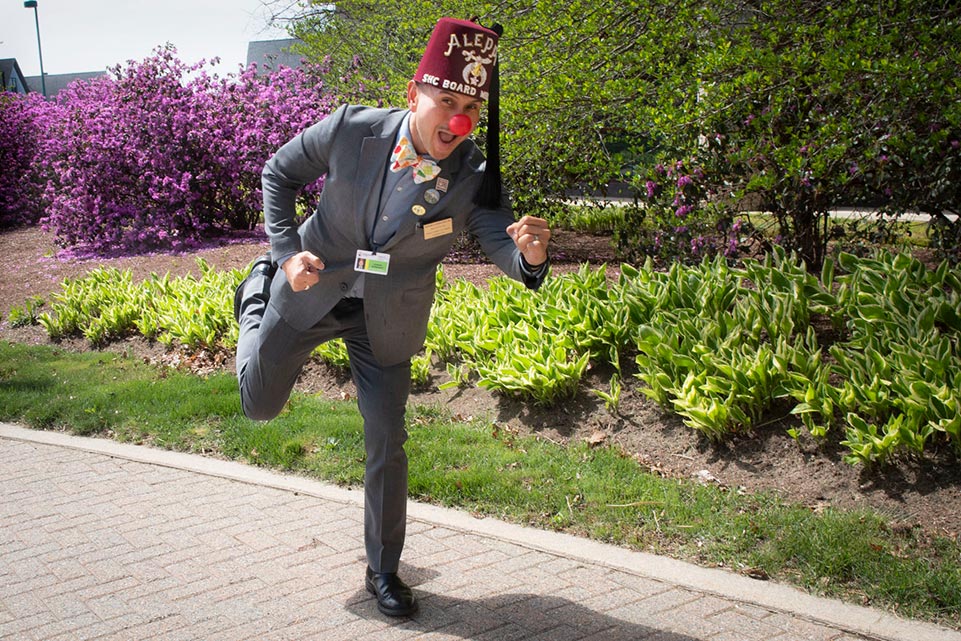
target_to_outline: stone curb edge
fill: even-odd
[[[797,616],[812,622],[826,624],[844,631],[891,641],[961,641],[961,633],[926,622],[903,619],[886,612],[811,595],[796,588],[769,581],[760,581],[719,569],[706,568],[674,559],[625,549],[565,534],[522,527],[487,517],[477,518],[460,511],[411,501],[408,507],[408,517],[413,520],[492,538],[542,552],[598,565],[731,600]],[[363,491],[346,489],[301,477],[273,472],[235,462],[95,438],[74,436],[63,432],[36,430],[0,422],[0,438],[78,450],[146,464],[155,465],[302,494],[343,504],[363,505]]]

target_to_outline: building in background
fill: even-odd
[[[293,51],[297,45],[303,44],[299,38],[256,41],[249,42],[246,62],[248,66],[252,63],[256,63],[260,72],[283,66],[294,68],[300,68],[302,61],[302,55]]]
[[[54,98],[61,90],[65,88],[72,82],[78,80],[88,80],[106,75],[106,71],[101,71],[97,72],[85,72],[65,74],[45,74],[45,79],[47,98]],[[29,76],[27,81],[32,91],[38,91],[41,85],[40,76]]]
[[[25,78],[20,69],[16,59],[11,58],[7,59],[0,59],[0,85],[3,91],[8,91],[21,94],[27,94],[30,90],[29,81]]]
[[[285,39],[254,41],[248,42],[248,47],[246,64],[257,63],[259,73],[268,73],[272,69],[282,66],[297,68],[301,66],[303,56],[291,50],[303,42],[297,38]],[[40,76],[24,77],[15,58],[0,60],[0,86],[2,90],[23,94],[33,91],[38,91],[41,85]],[[45,74],[47,96],[53,98],[60,91],[76,80],[87,80],[106,75],[105,71],[62,74]]]

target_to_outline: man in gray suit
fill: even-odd
[[[365,504],[366,589],[376,596],[380,611],[391,616],[408,616],[418,608],[412,592],[397,575],[406,527],[407,474],[405,410],[410,388],[410,358],[423,347],[435,286],[435,272],[456,237],[465,229],[474,235],[489,258],[506,273],[534,290],[546,277],[550,231],[544,219],[526,216],[515,222],[507,199],[500,194],[498,160],[486,161],[469,136],[478,123],[482,106],[489,100],[488,154],[496,154],[497,45],[499,33],[471,22],[444,18],[438,22],[413,80],[407,86],[408,110],[343,106],[287,143],[266,164],[263,174],[265,228],[271,243],[270,254],[257,260],[234,298],[240,328],[237,352],[237,370],[244,413],[255,420],[269,420],[281,411],[305,362],[318,344],[339,337],[346,343],[364,427],[366,451]],[[300,190],[324,175],[325,181],[316,212],[298,226],[295,222],[295,197]]]

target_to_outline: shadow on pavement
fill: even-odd
[[[398,618],[395,623],[403,629],[426,632],[441,631],[446,635],[470,639],[479,637],[523,640],[533,638],[563,641],[588,637],[606,641],[636,641],[656,636],[657,641],[699,641],[693,637],[619,619],[590,609],[569,599],[525,593],[513,593],[468,600],[427,593],[414,589],[421,605],[419,612],[410,618]],[[364,591],[349,600],[348,610],[362,619],[389,619],[378,612],[374,598]]]

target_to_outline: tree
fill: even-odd
[[[818,268],[827,251],[829,210],[843,205],[869,205],[894,216],[910,211],[922,211],[944,222],[961,207],[961,154],[958,149],[961,127],[958,74],[961,66],[957,43],[961,42],[961,12],[954,3],[880,1],[828,3],[808,0],[745,2],[733,13],[715,15],[708,46],[701,47],[692,74],[696,74],[702,91],[688,119],[702,135],[699,154],[706,172],[726,188],[735,203],[754,193],[776,217],[784,243],[797,250],[811,268]]]
[[[626,174],[657,138],[649,108],[654,80],[667,69],[679,68],[696,44],[699,5],[691,0],[609,3],[574,0],[519,3],[430,1],[418,0],[388,5],[360,0],[334,3],[309,2],[298,12],[283,14],[284,2],[272,2],[290,24],[291,31],[306,43],[304,54],[329,58],[335,89],[337,77],[358,69],[363,77],[373,79],[364,98],[374,104],[403,105],[404,87],[413,74],[438,16],[475,17],[482,24],[502,23],[505,29],[500,50],[502,89],[502,131],[507,178],[521,207],[576,186],[602,187]]]
[[[750,200],[761,203],[777,217],[780,243],[799,252],[811,269],[818,268],[827,250],[829,210],[842,205],[869,204],[890,215],[922,210],[942,222],[942,240],[956,249],[961,232],[946,214],[961,212],[961,102],[959,98],[961,11],[955,3],[896,0],[824,2],[820,0],[665,1],[603,3],[594,1],[464,2],[415,0],[390,5],[361,1],[305,4],[306,13],[289,15],[294,32],[306,42],[307,54],[330,56],[335,77],[354,69],[377,80],[367,88],[366,100],[388,105],[399,102],[437,16],[469,17],[472,9],[482,23],[500,22],[506,27],[501,46],[503,166],[519,210],[544,206],[548,199],[576,187],[594,190],[616,182],[627,183],[641,201],[669,167],[697,167],[701,192],[725,219]],[[638,210],[627,231],[643,230],[640,219],[675,227],[678,204],[671,202],[668,210]]]

